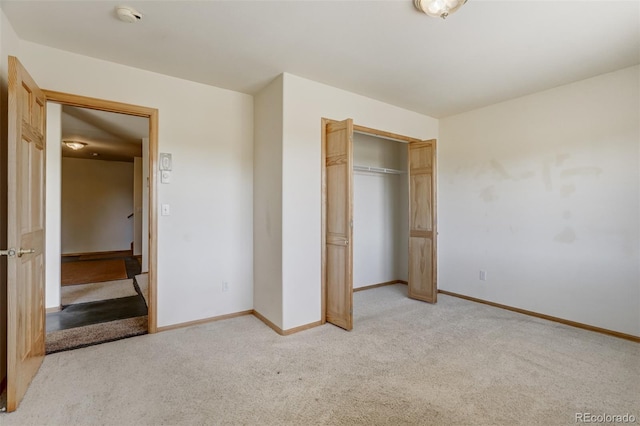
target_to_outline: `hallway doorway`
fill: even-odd
[[[147,277],[140,274],[148,271],[148,241],[141,236],[148,235],[148,167],[143,167],[149,160],[149,118],[68,105],[49,105],[48,128],[53,129],[49,137],[49,150],[60,149],[59,167],[60,171],[59,191],[60,267],[60,279],[47,285],[46,354],[120,339],[146,333],[148,329],[148,295]]]

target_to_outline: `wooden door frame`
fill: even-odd
[[[326,182],[326,128],[327,124],[339,121],[322,117],[321,120],[321,221],[321,324],[326,324],[326,221],[327,203],[326,194],[327,187]],[[359,133],[405,143],[415,143],[424,142],[423,140],[380,130],[358,125],[354,123],[353,128],[354,133]],[[433,273],[437,278],[437,259],[436,238],[434,238],[433,254],[434,258],[434,269]],[[433,182],[434,198],[437,199],[436,184],[436,164],[434,160]],[[437,221],[435,203],[434,206],[433,216],[434,226],[434,235],[437,235]],[[433,141],[435,147],[436,140],[434,138]]]
[[[65,105],[149,118],[149,124],[149,218],[149,236],[148,271],[148,333],[157,333],[157,200],[157,181],[158,135],[158,113],[157,109],[118,102],[47,90],[43,89],[47,101],[53,102]]]

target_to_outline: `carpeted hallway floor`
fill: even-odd
[[[252,316],[248,316],[144,336],[47,356],[41,369],[17,412],[0,415],[0,425],[96,424],[133,425],[149,424],[344,425],[358,424],[491,425],[575,425],[575,412],[631,414],[640,420],[640,344],[577,329],[443,295],[436,306],[406,299],[406,286],[396,285],[355,293],[355,329],[348,333],[329,324],[283,338]]]

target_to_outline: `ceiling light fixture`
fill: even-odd
[[[466,0],[414,0],[414,6],[420,11],[428,15],[428,16],[437,17],[444,19],[448,16],[456,11],[468,1]]]
[[[87,143],[74,141],[63,141],[64,145],[71,149],[75,151],[79,150],[87,146]]]
[[[142,14],[130,7],[124,6],[117,6],[115,10],[117,17],[122,21],[128,23],[136,23],[142,19]]]

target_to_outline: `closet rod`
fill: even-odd
[[[368,166],[354,165],[353,168],[356,171],[360,171],[376,173],[395,174],[404,174],[407,172],[400,170],[385,168]]]

